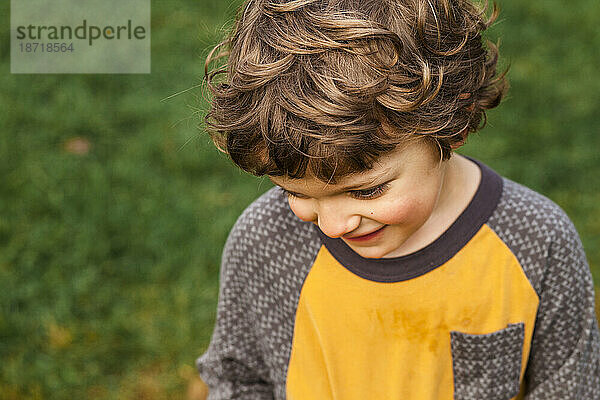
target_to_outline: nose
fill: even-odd
[[[338,207],[332,207],[331,205],[323,204],[320,205],[317,217],[317,224],[323,233],[330,237],[335,238],[340,237],[356,229],[360,225],[361,219],[360,215],[353,215]]]

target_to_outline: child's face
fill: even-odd
[[[415,238],[423,235],[415,234],[436,211],[442,190],[447,162],[440,162],[438,155],[431,145],[421,142],[413,142],[381,158],[369,171],[349,176],[332,186],[312,177],[293,179],[281,177],[271,177],[272,182],[289,192],[289,204],[292,210],[300,219],[317,224],[323,233],[332,238],[340,238],[358,254],[368,258],[394,257],[406,254],[407,248],[414,247]]]

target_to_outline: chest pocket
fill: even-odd
[[[515,324],[509,324],[506,328],[487,334],[474,335],[455,331],[451,331],[451,347],[454,381],[454,400],[508,400],[518,395],[520,387],[520,375],[524,336],[524,322]]]

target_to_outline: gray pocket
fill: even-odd
[[[520,388],[520,375],[524,336],[524,323],[508,324],[507,328],[487,334],[475,335],[455,331],[451,331],[451,346],[454,380],[454,400],[507,400],[516,396]]]

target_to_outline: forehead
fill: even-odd
[[[381,157],[374,163],[372,169],[342,177],[334,184],[323,181],[310,175],[297,179],[281,176],[271,176],[270,178],[273,183],[289,191],[310,195],[335,193],[348,190],[368,188],[385,182],[400,174],[409,174],[413,171],[428,169],[434,165],[437,158],[430,144],[421,141],[410,143],[404,146],[400,146],[391,152]]]
[[[317,193],[322,194],[335,193],[355,189],[362,189],[383,183],[389,177],[396,174],[401,169],[409,167],[406,164],[407,158],[404,150],[394,150],[394,151],[378,159],[369,170],[345,176],[338,179],[335,184],[329,182],[325,182],[311,175],[296,179],[280,176],[269,177],[273,183],[287,190],[304,194],[313,194]]]

